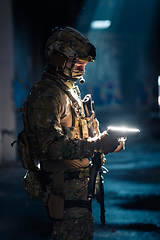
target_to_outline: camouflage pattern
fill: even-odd
[[[88,209],[88,211],[83,217],[77,218],[69,218],[67,217],[62,220],[58,221],[53,220],[53,239],[56,240],[91,240],[93,237],[94,228],[93,227],[93,218],[92,214]]]
[[[27,116],[30,129],[36,137],[39,148],[39,152],[37,158],[37,160],[41,162],[41,167],[44,171],[51,172],[55,172],[64,171],[64,173],[75,171],[80,171],[78,178],[68,180],[68,190],[65,194],[65,200],[83,200],[87,201],[89,174],[89,157],[91,157],[94,151],[94,144],[82,138],[87,136],[86,133],[81,135],[79,128],[83,114],[81,107],[81,99],[78,91],[70,91],[63,82],[62,76],[56,73],[45,72],[42,76],[42,80],[34,85],[30,92],[26,103],[27,109]],[[92,214],[88,208],[73,207],[71,208],[66,208],[64,212],[62,220],[53,220],[53,239],[92,239],[93,235],[93,219]],[[51,200],[48,194],[43,193],[43,200],[44,206],[47,206],[47,201]]]
[[[84,170],[81,170],[80,175],[79,173],[79,178],[76,178],[68,181],[68,192],[65,197],[66,200],[83,200],[87,201],[88,190],[89,172],[89,168],[88,168]],[[71,218],[77,218],[81,217],[88,212],[88,209],[84,208],[79,208],[75,207],[77,208],[69,208],[65,210],[65,214]]]
[[[28,170],[24,177],[23,190],[26,190],[29,197],[33,199],[37,199],[41,197],[42,190],[42,186],[41,186],[39,178],[40,178],[39,173],[41,173],[37,170],[38,171],[33,170],[29,169],[31,170]]]
[[[77,159],[75,160],[91,157],[94,151],[94,142],[89,142],[85,139],[79,139],[77,134],[75,139],[73,133],[73,129],[75,129],[75,125],[73,126],[74,121],[75,123],[75,114],[73,111],[72,104],[69,98],[65,92],[68,89],[64,89],[64,85],[58,77],[53,80],[48,78],[47,79],[48,75],[44,73],[42,81],[35,84],[29,95],[28,100],[28,118],[30,129],[35,133],[39,146],[40,150],[43,155],[42,159],[46,158],[52,160],[52,161],[56,160],[70,160]],[[82,167],[81,162],[83,161],[79,161],[79,166]],[[79,98],[78,94],[76,98]]]
[[[81,33],[74,29],[70,27],[65,27],[64,29],[60,29],[56,28],[48,40],[46,44],[46,48],[45,50],[47,59],[51,57],[55,51],[57,51],[63,54],[68,58],[78,58],[81,60],[91,62],[94,60],[96,55],[95,48],[86,37],[84,37]]]

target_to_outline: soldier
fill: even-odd
[[[95,48],[86,37],[74,29],[66,26],[64,29],[55,28],[47,42],[45,50],[47,62],[46,66],[46,70],[42,75],[41,81],[35,83],[29,94],[28,98],[25,104],[26,113],[25,128],[28,132],[30,152],[32,159],[39,161],[41,170],[44,173],[42,178],[44,190],[42,196],[42,201],[45,208],[46,208],[53,223],[53,239],[59,240],[84,239],[93,239],[93,218],[91,210],[91,203],[92,199],[87,198],[88,191],[89,171],[90,159],[95,151],[107,154],[114,151],[119,145],[118,140],[112,138],[105,132],[94,137],[89,137],[90,121],[85,117],[79,89],[76,85],[77,80],[83,76],[87,62],[93,62],[96,56],[96,52]],[[96,125],[99,122],[95,121]]]

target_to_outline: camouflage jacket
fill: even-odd
[[[62,75],[45,72],[42,76],[41,81],[35,83],[29,94],[27,101],[27,117],[30,130],[34,132],[39,148],[39,150],[43,156],[46,160],[42,161],[42,165],[45,171],[58,171],[66,169],[72,169],[83,168],[88,167],[89,163],[89,159],[88,158],[92,156],[94,149],[94,143],[89,142],[78,132],[82,132],[78,126],[78,125],[82,125],[82,118],[83,112],[81,106],[81,102],[80,95],[76,88],[69,89],[63,82]]]

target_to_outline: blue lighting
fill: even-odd
[[[158,76],[158,85],[160,88],[160,76]]]
[[[111,21],[109,20],[95,20],[97,21],[92,21],[91,24],[91,28],[94,29],[106,29],[110,27],[111,23]]]

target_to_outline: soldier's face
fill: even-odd
[[[87,64],[88,63],[84,61],[80,61],[77,57],[76,62],[73,68],[73,69],[78,70],[83,70],[84,72],[85,67]],[[66,64],[66,67],[70,69],[72,67],[72,63],[73,59],[69,58]]]
[[[84,72],[85,67],[87,64],[88,63],[84,61],[80,61],[79,59],[77,59],[75,64],[73,68],[73,69],[78,70],[83,70]]]

